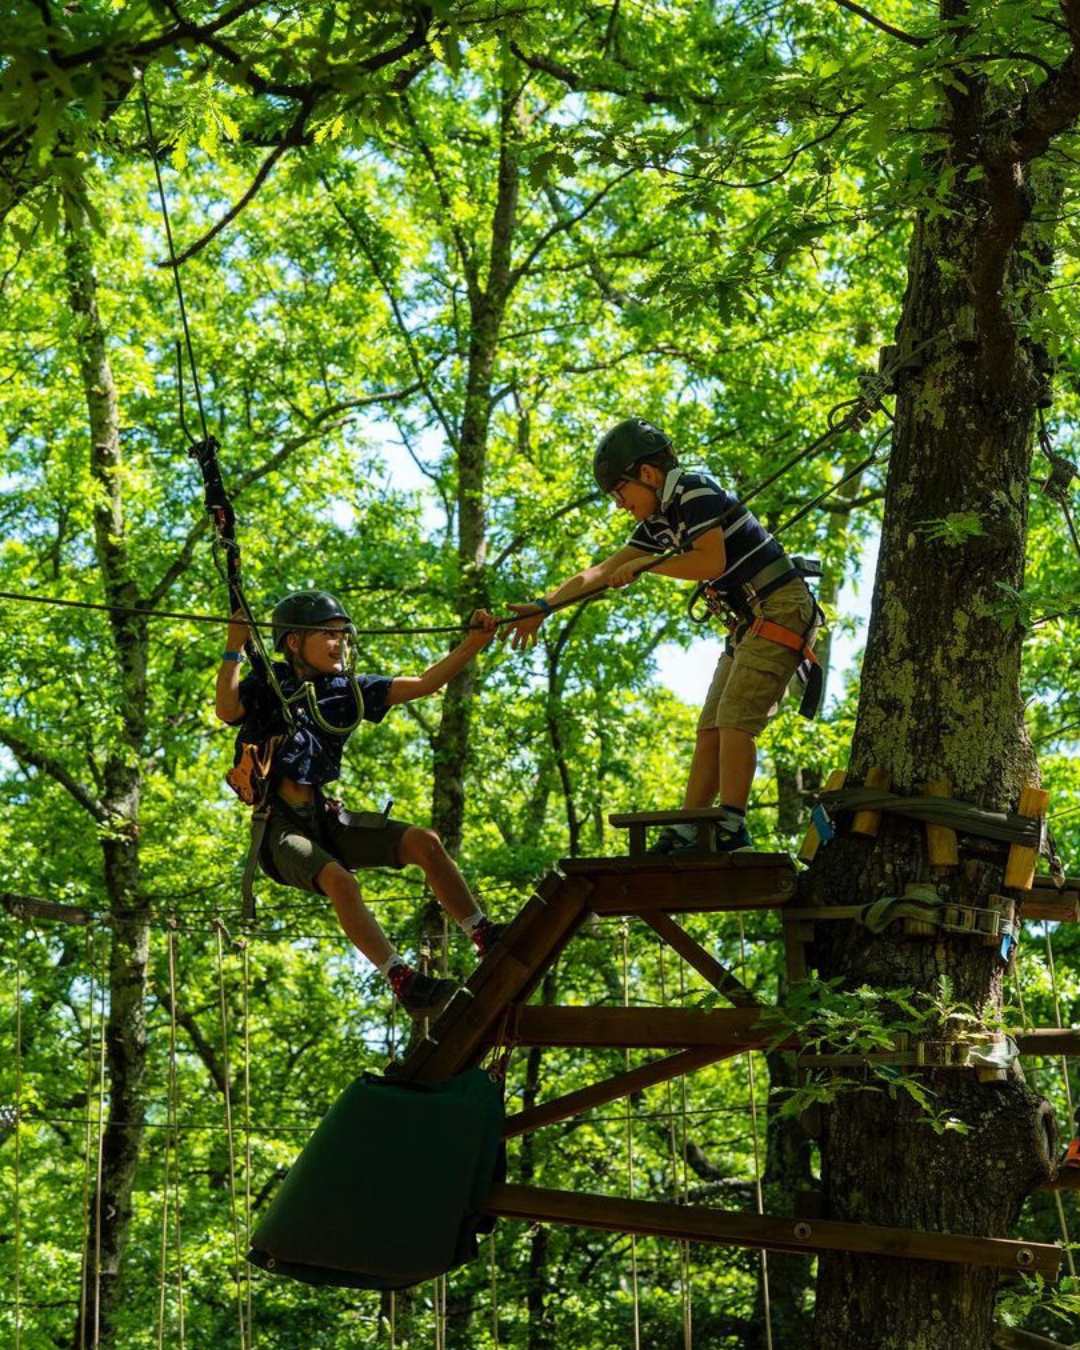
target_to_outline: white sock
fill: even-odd
[[[462,930],[466,935],[471,937],[475,930],[485,918],[484,912],[478,908],[471,915],[464,919],[458,921]]]
[[[377,967],[380,974],[385,978],[389,978],[390,971],[397,965],[407,965],[407,963],[395,949],[386,962]]]

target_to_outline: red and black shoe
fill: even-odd
[[[485,916],[479,922],[470,934],[471,939],[475,945],[481,957],[486,956],[501,940],[509,925],[505,923],[497,923]]]
[[[453,980],[429,976],[401,963],[390,971],[388,978],[395,997],[405,1012],[412,1018],[426,1017],[435,1020],[459,988]]]

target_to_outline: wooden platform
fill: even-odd
[[[477,1064],[487,1054],[509,1045],[660,1048],[674,1052],[508,1117],[504,1137],[513,1138],[697,1070],[744,1051],[772,1045],[798,1048],[776,1009],[765,1007],[678,923],[675,914],[784,908],[795,895],[796,872],[788,855],[739,853],[670,859],[662,856],[568,859],[547,874],[503,936],[416,1047],[388,1072],[396,1079],[421,1083],[442,1080]],[[790,1219],[506,1185],[492,1191],[489,1212],[504,1217],[802,1253],[838,1250],[1056,1274],[1061,1256],[1058,1247],[960,1235],[921,1233],[853,1224]],[[637,915],[734,1006],[718,1009],[528,1006],[528,998],[586,918]],[[1080,1053],[1080,1031],[1039,1029],[1017,1036],[1024,1053],[1051,1054]]]

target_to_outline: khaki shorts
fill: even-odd
[[[698,721],[698,730],[737,728],[757,737],[774,713],[801,660],[800,653],[760,636],[746,636],[719,660]],[[806,632],[811,643],[817,631],[814,600],[803,580],[795,579],[776,590],[761,603],[765,617],[800,634]]]
[[[398,855],[401,840],[410,825],[375,812],[335,812],[319,805],[292,806],[275,796],[260,855],[260,867],[274,880],[299,889],[321,893],[315,879],[327,864],[336,861],[350,871],[376,867],[403,867]]]

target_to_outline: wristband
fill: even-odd
[[[530,602],[541,610],[544,615],[548,616],[553,612],[552,607],[545,597],[541,597]]]
[[[226,650],[222,655],[222,661],[242,662],[244,658],[243,652]]]

